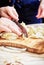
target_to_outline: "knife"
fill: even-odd
[[[19,26],[22,31],[22,32],[26,38],[27,36],[28,38],[28,34],[27,31],[20,23],[15,21],[15,23]]]

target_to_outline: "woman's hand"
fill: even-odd
[[[16,21],[20,20],[18,19],[18,15],[14,7],[6,6],[8,7],[1,7],[0,9],[0,13],[1,17],[4,17],[15,20]]]
[[[0,18],[0,33],[3,32],[12,32],[17,34],[19,35],[23,34],[21,32],[21,30],[16,24],[16,23],[6,18]]]
[[[39,7],[37,16],[35,17],[40,18],[44,18],[44,1],[42,0]]]

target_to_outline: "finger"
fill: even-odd
[[[40,14],[39,18],[44,18],[44,11],[42,11],[41,16]]]
[[[7,27],[10,25],[14,24],[11,22],[14,22],[9,19],[4,17],[1,17],[0,20],[0,24],[2,24]]]
[[[22,35],[22,32],[21,29],[16,25],[17,24],[12,21],[6,18],[1,18],[2,22],[3,25],[7,27],[13,32],[19,35]]]
[[[3,25],[7,27],[10,23],[11,24],[9,21],[9,19],[4,17],[1,17],[0,20],[1,25]]]
[[[1,16],[3,17],[7,17],[5,18],[11,19],[10,16],[6,15],[8,14],[2,11]]]
[[[12,10],[10,12],[10,8],[7,12],[8,12],[8,14],[12,19],[17,20],[18,20],[18,19],[17,15],[16,17]]]
[[[13,10],[14,15],[18,17],[18,13],[16,12],[15,8],[12,7],[12,12]]]
[[[13,32],[20,36],[21,34],[22,36],[22,32],[21,29],[15,24],[17,23],[12,23],[12,25],[9,25],[9,27],[12,31]]]
[[[41,7],[39,7],[37,16],[35,17],[39,18],[41,14]]]
[[[4,32],[2,31],[7,32],[11,32],[11,31],[8,27],[1,25],[0,26],[0,32]]]
[[[13,14],[17,17],[16,21],[14,18],[14,21],[18,22],[19,18],[18,14],[14,8],[13,9]]]

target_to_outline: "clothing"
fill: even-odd
[[[43,21],[41,19],[37,19],[36,17],[38,10],[38,8],[40,4],[39,0],[11,0],[11,2],[5,2],[9,0],[1,0],[0,0],[2,2],[3,1],[5,3],[3,5],[7,6],[8,5],[12,6],[14,4],[17,11],[19,15],[19,19],[21,19],[18,21],[22,22],[23,21],[27,24],[40,23]]]
[[[39,4],[40,6],[40,1],[38,0],[20,0],[19,2],[17,1],[16,0],[15,5],[16,9],[20,16],[19,15],[20,21],[20,22],[23,21],[27,24],[42,23],[42,19],[37,19],[36,17],[38,10]],[[20,4],[20,5],[19,6],[19,4]]]

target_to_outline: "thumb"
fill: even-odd
[[[42,11],[41,7],[39,7],[38,12],[39,13],[35,16],[38,18],[40,18],[41,12]]]
[[[44,18],[44,11],[42,11],[40,16],[38,17],[40,18]]]

